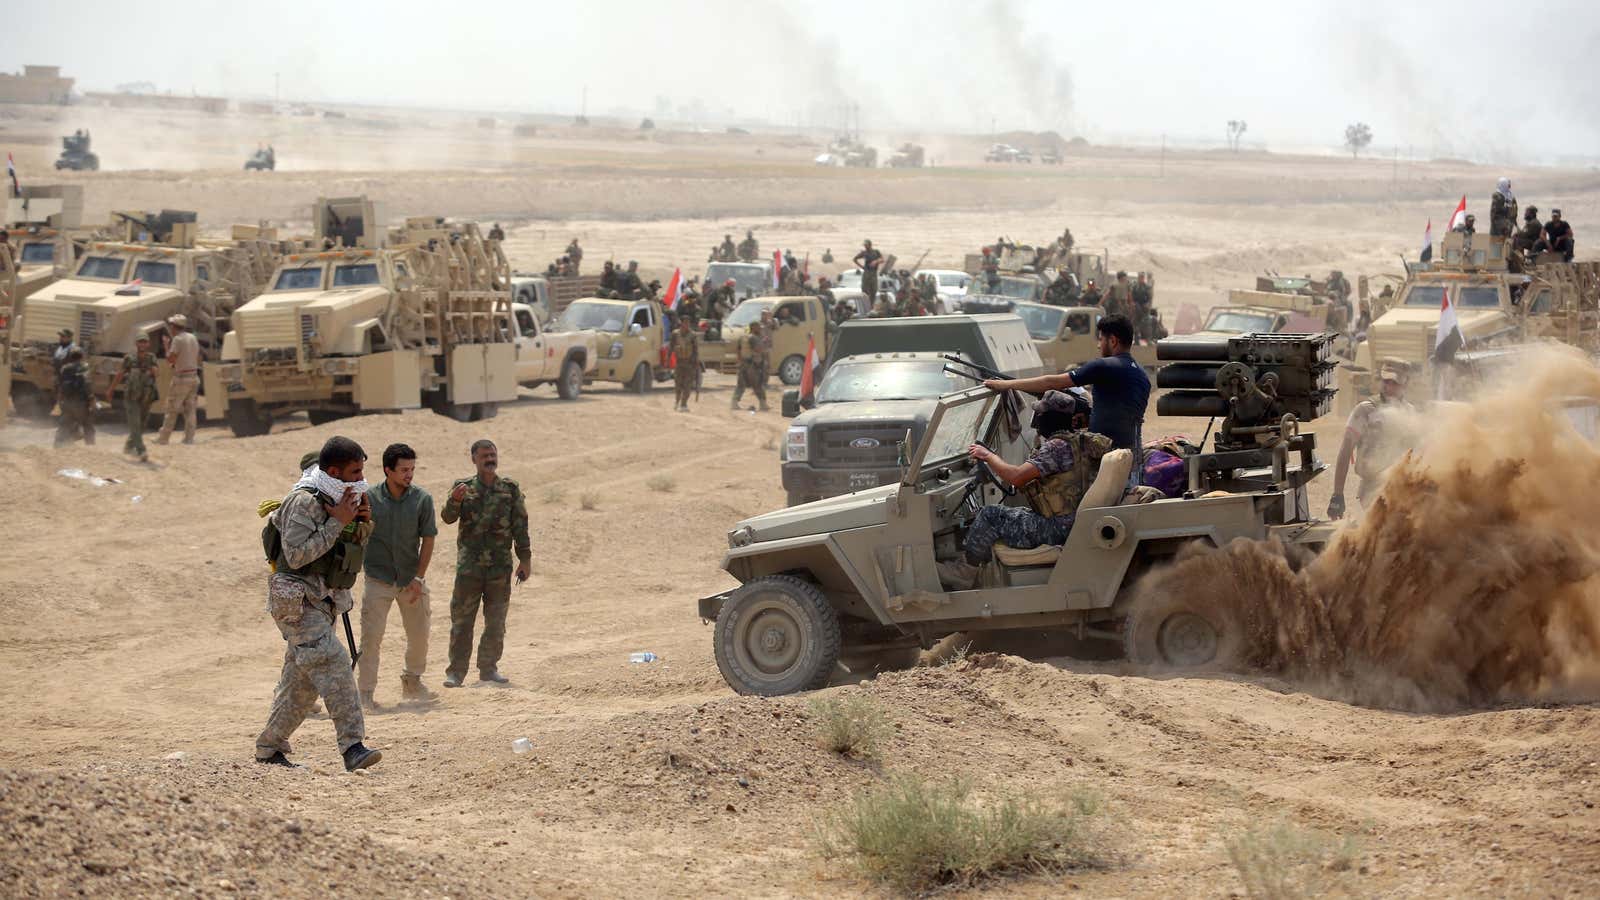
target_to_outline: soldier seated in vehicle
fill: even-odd
[[[1573,260],[1575,245],[1570,224],[1562,219],[1560,209],[1551,209],[1552,219],[1544,225],[1544,237],[1535,245],[1535,253],[1554,252],[1562,254],[1563,260],[1569,262]]]
[[[1040,444],[1021,465],[1011,465],[983,445],[973,444],[969,451],[971,460],[986,466],[996,477],[1020,489],[1030,502],[1028,506],[984,506],[969,526],[963,545],[965,558],[938,563],[940,580],[948,590],[969,590],[977,581],[978,567],[992,560],[995,545],[1001,542],[1014,549],[1030,549],[1049,544],[1063,544],[1070,532],[1079,505],[1096,476],[1102,458],[1112,451],[1112,439],[1086,430],[1090,417],[1090,404],[1082,394],[1053,390],[1047,391],[1034,407],[1032,426],[1040,437]]]

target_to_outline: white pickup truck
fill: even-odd
[[[561,399],[576,400],[585,381],[597,372],[598,359],[593,351],[594,333],[589,331],[549,332],[540,322],[532,306],[525,303],[512,303],[515,326],[511,331],[516,350],[516,378],[519,384],[531,387],[553,382]]]

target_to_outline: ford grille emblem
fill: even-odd
[[[880,442],[876,439],[868,437],[861,437],[850,442],[849,446],[853,449],[864,450],[876,448],[880,446]]]

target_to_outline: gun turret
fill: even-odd
[[[158,214],[147,214],[140,211],[113,211],[112,215],[123,222],[127,233],[124,240],[188,246],[192,245],[198,216],[194,211],[163,210]]]
[[[1299,433],[1299,425],[1328,414],[1334,396],[1333,334],[1256,333],[1222,338],[1167,338],[1157,343],[1157,360],[1167,363],[1157,373],[1157,387],[1170,390],[1157,403],[1157,415],[1223,417],[1211,453],[1197,453],[1189,459],[1190,491],[1197,494],[1214,486],[1210,482],[1233,479],[1239,469],[1271,467],[1273,485],[1301,486],[1324,467],[1314,456],[1315,435]],[[1300,467],[1292,471],[1287,468],[1287,453],[1292,450],[1300,452]]]

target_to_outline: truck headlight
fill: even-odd
[[[610,346],[607,357],[609,359],[618,359],[622,358],[624,345],[621,341],[614,341]]]
[[[730,549],[736,549],[751,544],[754,540],[754,536],[753,529],[747,525],[730,532],[728,537]]]
[[[785,445],[785,458],[789,461],[803,462],[808,460],[808,427],[801,425],[788,427]]]

